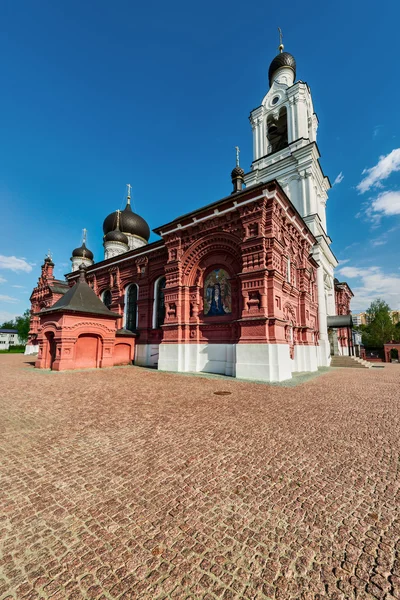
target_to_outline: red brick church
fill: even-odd
[[[27,352],[38,352],[36,367],[58,370],[109,366],[132,363],[175,372],[208,372],[264,381],[279,381],[291,378],[294,372],[314,370],[329,365],[331,353],[350,354],[349,329],[335,326],[334,315],[344,315],[339,324],[351,325],[350,307],[351,289],[333,278],[337,261],[330,248],[325,211],[329,181],[321,169],[316,139],[318,120],[314,112],[309,85],[296,78],[296,60],[281,47],[269,68],[269,88],[259,107],[252,111],[250,118],[253,134],[253,162],[247,175],[239,165],[239,153],[232,174],[233,191],[223,198],[153,229],[161,240],[149,244],[150,230],[148,224],[131,210],[129,185],[125,210],[108,214],[103,225],[105,259],[97,262],[84,242],[72,252],[72,270],[63,282],[54,278],[51,257],[45,259],[38,285],[32,293],[31,326]]]

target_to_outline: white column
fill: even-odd
[[[306,171],[302,171],[299,175],[300,176],[301,184],[301,208],[300,212],[302,217],[304,217],[308,215],[307,191],[306,186]]]
[[[294,141],[293,131],[292,116],[292,108],[290,104],[291,103],[289,103],[285,105],[287,113],[287,118],[288,138],[288,144],[289,144],[293,141]]]
[[[259,118],[257,121],[257,125],[258,143],[258,158],[262,157],[262,119]]]
[[[295,98],[295,106],[297,126],[297,137],[302,138],[308,139],[308,122],[307,111],[305,103],[302,99]]]
[[[307,206],[307,214],[314,214],[318,212],[318,207],[317,209],[316,203],[315,192],[313,182],[312,173],[311,169],[307,169],[305,173],[306,179]]]
[[[290,115],[291,123],[292,137],[293,135],[292,141],[294,141],[298,138],[296,125],[295,104],[295,98],[291,98],[289,102],[290,108]]]
[[[254,162],[258,157],[257,156],[257,142],[256,129],[256,125],[252,120],[251,124],[252,128],[253,140],[253,158]]]

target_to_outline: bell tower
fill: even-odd
[[[279,29],[280,39],[279,52],[270,65],[268,74],[269,88],[259,107],[253,110],[250,115],[253,137],[253,160],[250,172],[245,175],[244,180],[247,187],[276,179],[316,238],[318,242],[313,248],[313,257],[318,263],[318,286],[320,346],[319,357],[320,365],[328,365],[330,361],[330,350],[327,329],[327,315],[335,315],[335,305],[333,289],[334,269],[338,263],[330,248],[331,240],[327,234],[326,211],[327,193],[331,186],[329,180],[324,174],[319,162],[320,154],[316,143],[317,139],[318,118],[314,110],[310,88],[307,83],[296,79],[296,60],[290,53],[284,51],[281,29]]]

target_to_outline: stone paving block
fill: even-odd
[[[333,370],[294,387],[260,385],[227,379],[188,377],[131,367],[59,373],[33,371],[26,356],[0,356],[0,451],[3,481],[0,490],[0,600],[81,600],[147,599],[151,600],[244,598],[254,600],[387,600],[400,599],[400,534],[398,457],[400,453],[400,365],[389,365],[379,370]],[[230,396],[215,396],[214,391],[231,391]]]

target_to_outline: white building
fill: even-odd
[[[18,332],[16,329],[12,329],[0,328],[0,350],[7,350],[11,347],[21,345],[22,343],[18,336]]]

